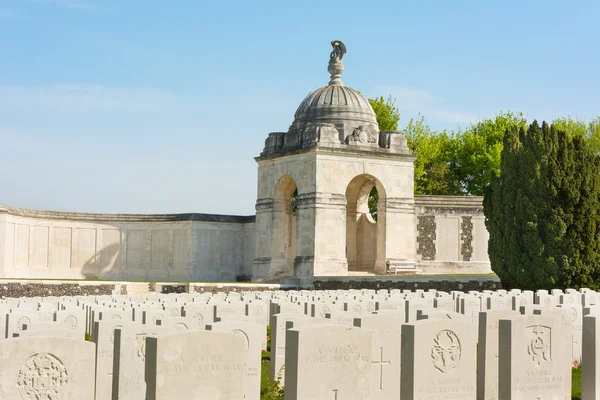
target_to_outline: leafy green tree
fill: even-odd
[[[591,149],[595,154],[600,155],[600,117],[596,117],[589,122],[588,127],[588,131],[586,134],[586,138]]]
[[[569,137],[579,136],[585,138],[593,152],[600,155],[600,116],[593,119],[588,123],[581,120],[574,120],[570,117],[562,118],[558,118],[553,121],[553,125],[557,126],[560,129],[565,131]]]
[[[416,157],[414,173],[415,189],[415,194],[424,195],[454,195],[461,194],[459,184],[453,178],[451,169],[457,143],[455,136],[444,131],[439,132],[433,130],[426,124],[423,116],[419,115],[419,119],[411,119],[404,131],[410,149]]]
[[[579,134],[573,136],[562,130],[560,124],[551,127],[544,123],[540,127],[535,120],[528,128],[515,126],[510,127],[504,136],[499,176],[494,175],[484,197],[484,211],[487,229],[490,234],[488,251],[493,269],[507,288],[532,289],[562,287],[599,287],[598,279],[600,268],[600,192],[599,161],[585,138]]]
[[[378,192],[376,187],[373,187],[371,191],[370,192],[368,199],[368,205],[369,211],[372,217],[376,222],[377,220],[377,212],[378,208],[377,204],[379,199]]]
[[[400,119],[399,113],[394,101],[390,95],[386,101],[383,97],[381,97],[374,99],[369,99],[369,103],[370,103],[376,115],[377,120],[379,127],[380,131],[385,131],[389,130],[392,131],[398,129],[398,123]]]
[[[452,157],[450,166],[452,178],[460,185],[460,194],[467,195],[483,196],[486,187],[490,182],[493,175],[500,174],[500,162],[504,135],[507,129],[514,127],[522,127],[526,125],[526,120],[522,113],[513,113],[509,111],[505,113],[501,112],[492,119],[486,119],[471,125],[464,130],[460,130],[455,134],[456,139],[455,152]]]

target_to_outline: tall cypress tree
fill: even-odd
[[[485,193],[484,202],[484,212],[490,237],[488,251],[493,269],[507,288],[516,287],[526,289],[585,286],[596,288],[600,265],[599,227],[600,191],[599,164],[597,158],[581,138],[569,138],[567,134],[545,123],[540,127],[535,120],[527,130],[514,128],[508,130],[504,138],[500,175],[493,178]]]

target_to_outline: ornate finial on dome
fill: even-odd
[[[329,65],[328,66],[328,71],[331,75],[331,77],[328,85],[334,85],[343,86],[341,79],[341,75],[344,70],[343,61],[342,62],[343,57],[346,52],[346,48],[343,42],[338,40],[333,40],[331,43],[333,50],[330,55]]]

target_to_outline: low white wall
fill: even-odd
[[[417,265],[424,274],[479,274],[492,273],[487,250],[489,235],[485,226],[485,218],[483,214],[483,197],[467,196],[415,196],[415,205],[417,240]]]
[[[0,206],[0,277],[11,278],[46,278],[69,279],[93,278],[117,280],[166,280],[235,281],[237,277],[251,271],[253,255],[253,217],[243,217],[195,214],[157,215],[102,214],[67,213],[31,210]]]

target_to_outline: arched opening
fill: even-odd
[[[293,271],[294,259],[296,255],[296,200],[298,193],[296,182],[290,175],[285,175],[279,179],[275,187],[273,211],[272,232],[272,247],[271,258],[272,272],[277,276],[284,276],[293,275]]]
[[[385,201],[385,191],[381,183],[374,177],[366,174],[355,177],[349,184],[346,191],[347,206],[346,211],[346,254],[349,271],[358,271],[372,273],[385,270],[385,219],[384,215]]]

